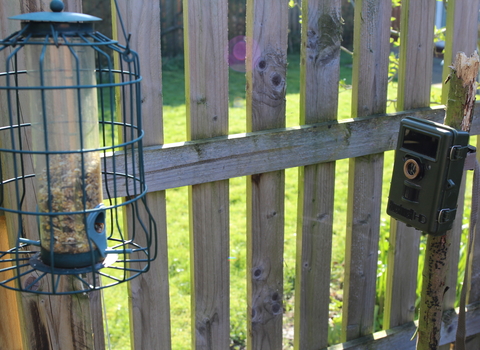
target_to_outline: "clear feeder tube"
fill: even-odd
[[[32,150],[42,153],[34,154],[34,163],[36,178],[37,205],[39,213],[65,213],[57,215],[39,215],[39,227],[43,261],[49,264],[52,256],[56,267],[77,267],[102,260],[97,247],[87,234],[87,216],[85,211],[98,207],[102,201],[100,152],[94,150],[99,148],[99,136],[98,113],[94,49],[85,46],[49,45],[30,45],[26,54],[29,85],[42,88],[31,90],[30,99],[32,130]],[[95,230],[99,233],[104,230],[103,223],[95,222]],[[69,38],[70,43],[83,43],[81,39]],[[45,41],[45,37],[41,37],[38,42]],[[70,212],[78,212],[75,214],[64,214]]]

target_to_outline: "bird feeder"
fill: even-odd
[[[77,13],[63,12],[63,2],[55,0],[49,5],[52,11],[23,14],[10,18],[21,21],[21,29],[0,42],[0,58],[5,65],[4,72],[0,74],[0,148],[1,166],[0,209],[5,212],[10,233],[8,241],[11,248],[0,252],[0,285],[15,290],[47,294],[68,294],[95,290],[127,281],[147,271],[156,254],[156,226],[146,204],[145,197],[147,191],[144,174],[142,147],[140,74],[138,56],[129,46],[129,38],[124,46],[94,30],[94,23],[101,20],[97,17]],[[71,276],[76,283],[62,283]],[[128,215],[128,224],[122,219]]]

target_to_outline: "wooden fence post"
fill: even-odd
[[[17,293],[0,287],[0,314],[2,318],[0,322],[0,349],[19,350],[23,350],[22,337],[22,330],[20,324],[18,302]],[[8,234],[7,230],[6,219],[2,212],[0,214],[0,251],[5,251],[9,249],[8,240],[7,241]],[[5,273],[0,275],[0,279],[3,280],[13,276]]]
[[[189,186],[190,239],[192,327],[192,349],[219,350],[230,347],[229,280],[229,180],[224,180]],[[215,137],[228,134],[228,64],[226,60],[228,44],[228,2],[224,0],[207,1],[199,0],[184,0],[186,95],[187,119],[187,139],[192,140]]]
[[[282,349],[283,285],[284,205],[285,175],[284,170],[276,171],[248,176],[247,181],[247,296],[249,312],[248,322],[247,349]],[[247,132],[285,127],[285,108],[288,23],[288,2],[275,0],[247,0]]]
[[[129,282],[130,331],[131,347],[137,350],[148,349],[171,350],[170,303],[168,273],[168,264],[165,191],[147,192],[146,199],[151,214],[156,220],[158,252],[157,259],[152,262],[148,272],[137,277]],[[145,132],[143,143],[144,147],[162,144],[164,140],[162,110],[162,74],[160,0],[138,0],[132,1],[118,0],[119,10],[125,25],[126,32],[132,34],[130,47],[137,52],[139,56],[142,79],[141,87],[142,111],[142,128]],[[110,0],[116,30],[113,34],[121,44],[126,44],[121,27],[116,18],[117,11],[114,1]],[[124,211],[130,236],[134,225],[134,216],[131,210]],[[138,216],[144,222],[148,222],[148,216],[144,208],[140,206]],[[139,242],[146,247],[148,242]]]
[[[380,221],[380,213],[383,171],[383,153],[350,159],[348,190],[347,225],[345,260],[345,277],[342,322],[342,340],[347,341],[372,333],[374,325],[375,293]],[[352,114],[353,118],[385,112],[387,99],[388,69],[388,59],[390,51],[390,34],[391,2],[379,0],[362,0],[355,2],[355,28],[353,73]]]
[[[476,0],[449,0],[447,10],[445,46],[445,52],[443,70],[443,81],[449,76],[451,63],[453,63],[458,52],[472,52],[477,49],[478,27],[478,12],[480,7],[480,3]],[[442,103],[446,104],[448,95],[449,87],[444,84],[442,94]]]
[[[432,77],[433,45],[435,2],[431,1],[415,1],[408,0],[402,1],[401,12],[400,47],[397,110],[401,111],[430,106],[430,97]],[[420,238],[420,232],[412,228],[407,227],[404,223],[391,219],[390,239],[391,248],[388,255],[387,286],[383,329],[389,329],[413,321],[415,317],[415,311],[418,265]]]
[[[428,235],[424,269],[418,331],[417,350],[437,349],[439,343],[443,309],[443,301],[445,292],[448,287],[445,282],[448,269],[449,253],[452,237],[452,230],[441,236]],[[476,77],[478,73],[479,61],[476,54],[469,59],[462,53],[458,53],[450,77],[450,85],[445,124],[464,131],[468,132],[472,121],[476,90]]]
[[[328,347],[328,330],[330,295],[330,269],[326,267],[331,265],[334,204],[335,176],[335,162],[299,167],[299,188],[297,230],[297,244],[295,294],[295,349],[306,350]],[[337,119],[339,74],[340,68],[340,46],[342,29],[341,10],[341,1],[335,0],[328,1],[310,0],[302,0],[302,45],[300,119],[300,124],[311,124]]]

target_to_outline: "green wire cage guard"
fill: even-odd
[[[128,47],[129,38],[124,46],[94,30],[94,24],[99,18],[83,14],[63,12],[63,2],[55,0],[51,2],[51,12],[28,13],[11,18],[22,21],[21,29],[0,42],[0,60],[5,64],[4,72],[0,74],[0,177],[0,208],[5,214],[9,229],[8,248],[0,251],[0,285],[13,290],[43,294],[72,294],[101,289],[130,280],[147,271],[156,254],[156,224],[147,206],[142,143],[140,72],[138,55]]]

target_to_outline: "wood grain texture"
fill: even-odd
[[[2,319],[0,322],[0,349],[23,350],[22,337],[22,329],[20,325],[19,311],[18,298],[17,293],[13,291],[4,288],[0,288],[0,309],[0,314],[2,315]],[[0,251],[5,251],[9,249],[6,219],[4,215],[0,215]],[[13,277],[13,273],[0,273],[0,280],[4,280]],[[7,266],[2,266],[3,268]]]
[[[226,61],[228,44],[227,29],[227,13],[228,9],[227,2],[223,0],[214,0],[206,3],[201,1],[184,1],[185,22],[189,24],[185,30],[186,63],[185,67],[186,83],[186,88],[187,126],[187,138],[191,140],[214,137],[228,134],[228,88],[228,66]]]
[[[20,13],[43,12],[51,12],[50,7],[51,0],[26,0],[24,1],[20,1]],[[73,12],[82,13],[82,0],[63,0],[64,6],[65,4],[64,11],[67,12]]]
[[[398,110],[405,110],[426,107],[430,105],[430,94],[433,70],[432,67],[434,48],[433,42],[435,11],[436,5],[430,1],[417,1],[407,0],[402,3],[402,9],[400,37],[401,42],[399,58],[400,62],[398,82],[398,98],[397,102]]]
[[[153,191],[145,196],[149,211],[156,221],[158,254],[156,260],[152,262],[148,273],[139,276],[130,282],[129,287],[131,344],[133,349],[156,349],[167,350],[171,349],[170,307],[168,278],[168,264],[165,191]],[[160,0],[151,1],[141,0],[132,1],[118,0],[119,7],[127,32],[132,34],[131,41],[131,48],[139,54],[142,78],[141,93],[144,137],[143,142],[144,146],[163,144],[162,92],[162,67],[160,43],[161,28],[160,13]],[[143,223],[148,223],[149,218],[143,203],[138,203],[138,214]],[[135,221],[132,215],[132,211],[128,210],[125,214],[131,233]],[[118,37],[119,43],[124,43],[125,39],[117,22]],[[139,238],[138,243],[146,246],[148,242]],[[115,12],[115,6],[112,0],[112,8]]]
[[[460,219],[454,222],[451,231],[451,244],[448,256],[448,265],[446,280],[446,284],[449,288],[445,293],[443,299],[443,310],[450,310],[454,308],[457,300],[457,295],[461,294],[457,288],[458,272],[459,268],[460,250],[463,228],[462,229],[463,223]],[[467,173],[465,171],[462,181],[458,199],[458,203],[465,203],[465,196]],[[464,205],[459,205],[457,209],[457,218],[460,218],[464,217]]]
[[[443,72],[444,82],[450,73],[450,67],[454,61],[458,52],[463,52],[469,57],[477,48],[478,26],[478,12],[480,7],[480,3],[475,0],[454,0],[449,2],[447,10],[445,46]],[[442,91],[442,103],[447,103],[448,93],[448,86],[444,85]]]
[[[171,350],[170,306],[168,276],[168,258],[166,248],[166,206],[165,191],[158,191],[147,194],[147,202],[150,213],[154,216],[157,232],[157,259],[151,263],[149,271],[133,279],[129,284],[130,328],[130,338],[133,349],[148,349]],[[143,223],[149,223],[149,218],[144,206],[139,203],[138,214]],[[138,221],[134,221],[129,213],[127,220],[129,227],[129,232],[135,232],[133,224],[137,229],[137,238],[139,231]],[[135,240],[144,246],[148,243],[142,239]],[[154,255],[154,246],[150,252]],[[130,267],[138,267],[132,263]],[[143,263],[137,265],[143,268]]]
[[[443,107],[437,107],[391,114],[377,115],[368,117],[315,124],[283,129],[276,129],[165,145],[148,147],[144,149],[145,168],[148,191],[154,191],[196,184],[288,168],[368,155],[395,149],[400,120],[407,116],[415,116],[441,122],[445,114]],[[480,118],[476,117],[474,123],[475,133],[480,133]],[[125,186],[118,186],[119,195],[124,195],[126,191]],[[107,164],[107,170],[112,168],[110,155]],[[117,163],[117,170],[122,171],[121,164]]]
[[[416,322],[409,322],[400,326],[394,327],[388,330],[379,332],[344,343],[331,346],[325,349],[330,350],[365,350],[369,349],[382,350],[412,350],[416,349],[416,345],[414,336],[417,325]],[[455,335],[458,323],[458,316],[454,310],[444,313],[443,321],[441,327],[441,334],[440,345],[445,345],[455,341]],[[478,303],[468,306],[466,315],[467,321],[467,336],[472,336],[476,334],[480,326],[480,309]],[[472,340],[469,344],[473,346],[468,349],[476,349]]]
[[[470,273],[469,277],[471,282],[470,291],[467,297],[467,304],[480,303],[480,240],[478,237],[478,228],[475,231],[476,236],[473,248],[473,256],[471,264]],[[472,341],[479,345],[478,347],[480,348],[480,337],[478,336]],[[477,137],[477,150],[480,146],[480,141]],[[477,152],[477,161],[480,161],[480,153]],[[480,215],[480,210],[477,211],[477,215]],[[470,213],[473,215],[475,213]]]
[[[248,348],[257,349],[280,349],[282,342],[283,289],[283,255],[284,207],[284,195],[283,191],[285,180],[284,171],[273,172],[251,175],[247,182],[247,273],[248,326],[247,344],[251,344]]]
[[[190,186],[191,256],[192,263],[191,274],[194,290],[192,290],[192,336],[194,349],[223,349],[228,348],[230,341],[229,300],[229,209],[228,201],[229,197],[229,187],[228,180]]]
[[[247,72],[246,76],[247,80],[247,131],[254,131],[285,127],[285,121],[286,65],[287,28],[288,8],[286,3],[281,3],[271,0],[264,1],[254,0],[247,0],[247,55],[246,60]]]
[[[227,349],[230,343],[229,296],[229,182],[227,180],[189,186],[190,244],[191,277],[192,289],[191,299],[192,309],[192,348],[197,349]],[[228,2],[224,0],[215,0],[206,2],[201,0],[184,1],[185,35],[185,69],[187,112],[187,136],[189,140],[208,138],[228,134],[228,67],[226,62],[228,43]]]
[[[471,284],[470,291],[467,302],[470,304],[473,303],[480,302],[480,240],[478,237],[478,230],[476,230],[476,234],[475,241],[473,249],[473,257],[471,265],[470,274],[470,278]],[[480,140],[477,139],[477,150],[480,146]],[[477,153],[477,161],[479,161],[480,153]],[[476,215],[480,215],[478,211]]]
[[[285,176],[284,170],[252,175],[247,178],[247,298],[249,313],[247,320],[248,333],[247,338],[247,347],[251,349],[282,349],[283,281],[284,200]],[[284,127],[285,122],[286,57],[288,21],[288,1],[266,0],[247,0],[247,58],[246,63],[247,75],[247,131],[254,131]]]
[[[480,5],[479,1],[471,0],[455,0],[450,2],[447,8],[447,22],[445,53],[445,64],[443,70],[443,76],[445,80],[450,73],[450,68],[456,57],[459,52],[463,52],[469,57],[478,47],[478,12]],[[454,251],[453,260],[453,265],[450,271],[450,277],[448,282],[453,281],[453,273],[458,260],[456,249],[458,248],[456,239],[451,249]],[[451,87],[445,84],[442,91],[442,102],[447,104],[447,100],[450,98],[449,91]],[[451,294],[447,296],[447,301],[450,300],[450,306],[454,296]],[[475,339],[470,340],[480,344],[480,335]],[[470,134],[475,133],[470,128]],[[476,269],[475,264],[471,268]]]
[[[477,52],[468,57],[463,53],[457,53],[448,84],[449,85],[448,108],[445,119],[445,123],[458,129],[469,132],[470,130],[475,104],[477,85],[476,81],[479,73],[479,69],[480,61]],[[457,295],[460,295],[460,302],[459,307],[464,308],[468,298],[468,283],[457,292],[458,268],[459,264],[462,233],[462,224],[461,220],[456,220],[451,231],[447,232],[447,237],[450,244],[447,257],[447,273],[445,283],[446,286],[451,287],[443,294],[443,310],[453,309],[457,299]],[[466,349],[465,320],[465,314],[461,312],[459,318],[461,326],[456,337],[456,346],[460,349]],[[458,203],[464,203],[465,199],[465,191],[467,174],[464,172]],[[465,263],[466,268],[465,273],[471,276],[470,270],[472,262],[467,260]],[[480,342],[480,335],[470,339],[469,349],[474,343]],[[464,210],[464,206],[460,205],[457,212],[458,218],[463,217]],[[447,350],[448,346],[447,344],[440,349]],[[470,243],[466,246],[470,247]]]
[[[440,339],[440,320],[446,301],[452,304],[447,306],[453,307],[454,297],[446,298],[446,290],[450,288],[448,284],[456,281],[456,276],[452,276],[457,270],[461,227],[456,222],[456,232],[454,229],[447,231],[445,235],[439,236],[428,235],[423,274],[419,320],[417,349],[429,349],[437,347]],[[448,103],[445,120],[445,124],[464,131],[469,132],[471,123],[470,115],[473,115],[474,104],[470,103],[476,91],[476,77],[478,73],[479,58],[476,52],[469,61],[464,53],[458,53],[452,66],[451,78],[449,82],[449,90]]]
[[[295,301],[295,349],[317,349],[328,345],[328,329],[330,294],[330,269],[326,267],[331,265],[335,179],[335,161],[323,164],[316,164],[299,168],[299,190],[297,228],[297,241]],[[341,10],[341,2],[336,0],[330,1],[304,0],[302,4],[302,40],[300,124],[317,123],[336,119],[338,104],[338,89],[340,62],[340,46],[342,29]]]
[[[347,216],[347,226],[345,260],[344,300],[342,318],[342,339],[351,340],[373,332],[379,231],[383,167],[383,154],[379,153],[359,158],[350,159]],[[355,2],[354,58],[353,69],[352,116],[356,117],[385,112],[386,106],[388,75],[388,58],[390,50],[389,36],[390,28],[391,2],[378,0],[364,0]]]
[[[400,51],[400,62],[398,82],[398,94],[397,105],[398,110],[406,110],[430,106],[430,95],[432,76],[433,46],[433,25],[435,10],[435,3],[430,1],[407,1],[402,2],[402,9],[400,38],[401,42]],[[417,280],[410,277],[418,274],[418,262],[420,238],[420,231],[408,227],[403,223],[391,218],[390,242],[391,246],[388,257],[387,284],[384,321],[383,328],[388,329],[415,320],[415,308]]]

